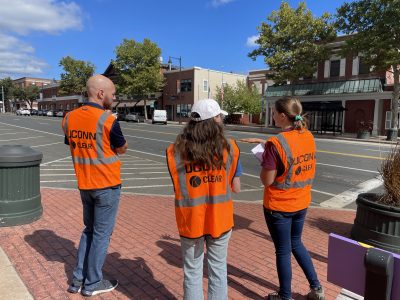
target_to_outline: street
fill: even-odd
[[[317,147],[317,172],[313,187],[313,205],[318,206],[354,209],[357,193],[372,190],[382,190],[381,180],[377,179],[379,175],[378,170],[383,159],[390,151],[390,145],[332,139],[316,139]],[[173,189],[165,159],[165,148],[174,141],[183,126],[175,124],[155,125],[144,123],[128,123],[121,121],[121,128],[130,146],[127,154],[121,157],[122,165],[123,193],[162,195],[173,195]],[[41,167],[41,187],[76,189],[76,181],[68,147],[64,143],[64,137],[61,127],[61,118],[43,117],[32,116],[0,115],[0,145],[26,145],[41,151],[44,155]],[[241,162],[243,167],[242,186],[242,192],[233,196],[235,200],[246,201],[262,201],[263,191],[259,178],[260,167],[258,161],[250,151],[256,145],[238,142],[241,152]],[[237,139],[249,137],[268,138],[268,135],[256,133],[232,131],[226,131],[226,137]]]

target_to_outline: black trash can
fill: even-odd
[[[398,130],[395,128],[390,128],[392,129],[387,129],[386,134],[387,132],[387,140],[390,141],[396,141],[398,136]]]
[[[17,145],[4,145],[0,147],[0,227],[20,225],[30,223],[40,218],[42,214],[43,210],[41,203],[40,184],[40,165],[43,156],[42,153],[27,146]]]

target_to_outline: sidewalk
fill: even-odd
[[[95,297],[95,299],[183,299],[180,244],[175,222],[173,201],[171,197],[140,196],[123,194],[116,226],[111,242],[105,265],[105,276],[118,279],[120,284],[116,291]],[[0,246],[6,253],[34,299],[83,299],[82,295],[73,295],[66,292],[68,280],[75,264],[76,252],[82,228],[82,208],[78,191],[68,190],[42,189],[42,201],[44,213],[41,219],[31,224],[16,227],[0,228]],[[229,246],[228,270],[230,299],[263,299],[268,293],[277,289],[278,281],[276,273],[274,248],[265,224],[261,204],[244,203],[235,203],[235,227]],[[317,208],[310,208],[304,231],[304,243],[309,250],[321,281],[326,290],[327,300],[335,300],[341,289],[326,282],[328,234],[332,232],[348,237],[354,217],[354,211],[339,211]],[[293,298],[304,299],[308,291],[307,281],[293,258]],[[204,289],[207,290],[207,280],[204,278]],[[0,298],[3,293],[0,289]]]

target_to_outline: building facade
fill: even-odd
[[[386,129],[390,129],[390,121],[391,115],[390,106],[393,88],[393,77],[389,71],[373,72],[371,68],[364,63],[362,53],[345,57],[339,55],[341,47],[345,44],[345,37],[341,37],[329,45],[332,49],[332,55],[329,59],[319,63],[317,70],[311,78],[299,78],[298,81],[279,86],[268,86],[265,94],[268,105],[267,121],[269,126],[273,126],[272,113],[272,108],[276,100],[284,96],[289,96],[293,94],[301,100],[304,109],[308,114],[311,130],[324,132],[355,133],[360,127],[362,122],[372,122],[372,135],[385,135]]]
[[[166,71],[164,74],[165,80],[165,85],[163,90],[162,101],[161,105],[159,107],[167,111],[168,120],[177,121],[187,121],[193,104],[199,100],[210,98],[215,98],[217,94],[217,88],[221,88],[222,85],[235,85],[238,80],[246,81],[247,76],[245,75],[225,72],[200,68],[201,67],[186,68],[188,69]]]
[[[59,90],[60,82],[54,82],[45,86],[41,90],[41,97],[37,100],[38,104],[38,110],[47,110],[56,111],[71,110],[78,107],[86,102],[88,100],[84,96],[80,95],[59,96]]]
[[[32,85],[38,86],[40,90],[41,90],[54,82],[54,80],[50,79],[31,77],[24,77],[13,80],[14,85],[21,88],[25,88]],[[38,108],[37,103],[33,102],[33,107],[29,107],[29,105],[27,101],[18,99],[13,99],[10,104],[11,104],[11,110],[14,111],[21,108],[27,108],[36,109]],[[42,95],[39,96],[42,97]]]

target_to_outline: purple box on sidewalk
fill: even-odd
[[[328,258],[328,272],[327,277],[328,281],[357,294],[362,296],[364,295],[366,271],[364,263],[365,255],[368,249],[357,242],[353,240],[332,233],[329,235]],[[394,274],[392,288],[391,300],[400,300],[400,255],[394,253]]]

